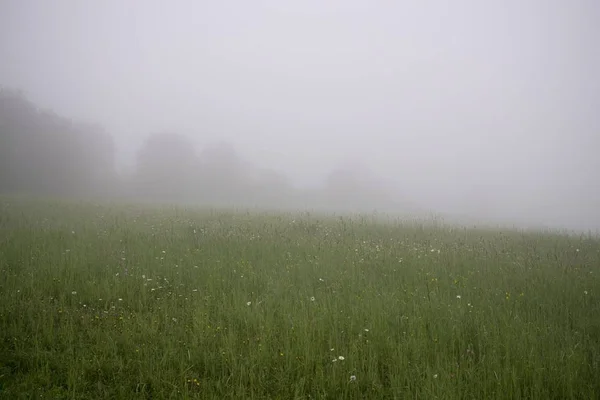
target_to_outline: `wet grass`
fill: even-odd
[[[206,211],[169,207],[78,204],[2,200],[0,208],[0,398],[92,399],[226,398],[431,399],[600,399],[600,240],[587,236],[466,229],[391,221],[375,222],[369,218],[329,218],[307,215]]]

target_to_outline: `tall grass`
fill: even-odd
[[[600,240],[594,237],[508,231],[472,230],[394,222],[376,223],[366,219],[197,210],[177,208],[5,201],[0,201],[0,398],[107,399],[191,398],[466,399],[600,399]]]

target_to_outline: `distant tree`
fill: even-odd
[[[213,203],[232,204],[241,203],[247,197],[249,188],[251,187],[251,175],[252,167],[243,161],[232,144],[222,142],[208,146],[201,152],[199,157],[200,163],[200,183],[203,189],[203,200]]]
[[[111,137],[100,128],[87,125],[76,125],[69,120],[47,111],[41,111],[20,92],[3,88],[0,92],[0,192],[15,192],[50,195],[81,195],[94,194],[105,189],[114,177],[114,149]]]
[[[37,111],[21,92],[4,88],[0,88],[0,192],[12,192],[20,190],[24,183],[21,179],[26,178],[26,160],[29,155],[27,149],[27,139],[32,137],[32,132],[34,125],[34,121],[37,115]]]
[[[78,164],[85,168],[82,174],[84,180],[88,183],[86,191],[92,195],[97,196],[113,196],[118,189],[117,185],[119,180],[115,169],[115,159],[116,147],[112,136],[106,132],[102,126],[95,124],[86,124],[82,123],[75,126],[82,150]]]
[[[189,200],[195,197],[199,190],[198,173],[199,166],[193,143],[185,136],[173,133],[158,133],[148,137],[138,153],[134,181],[137,194],[150,197],[157,200]]]

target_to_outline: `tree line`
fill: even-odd
[[[188,137],[175,133],[160,133],[149,135],[138,151],[133,172],[126,176],[118,172],[116,166],[116,147],[112,136],[99,125],[75,122],[54,112],[40,109],[19,91],[0,88],[0,194],[14,194],[55,197],[112,198],[166,202],[181,202],[219,206],[254,206],[272,208],[327,208],[339,210],[359,210],[394,207],[394,203],[384,190],[369,179],[362,178],[360,171],[344,168],[331,171],[321,189],[299,190],[293,187],[285,176],[277,171],[257,168],[243,159],[230,143],[216,143],[198,152]]]

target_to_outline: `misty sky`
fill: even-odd
[[[563,213],[565,218],[600,213],[600,77],[600,3],[594,0],[318,1],[246,1],[0,0],[0,84],[24,90],[30,99],[63,115],[103,124],[115,137],[122,163],[131,163],[138,147],[148,134],[166,129],[191,136],[199,146],[218,140],[230,140],[252,162],[284,172],[298,185],[320,182],[331,168],[349,160],[360,160],[379,176],[428,206],[460,210],[490,203],[516,215],[534,210],[548,216]]]

